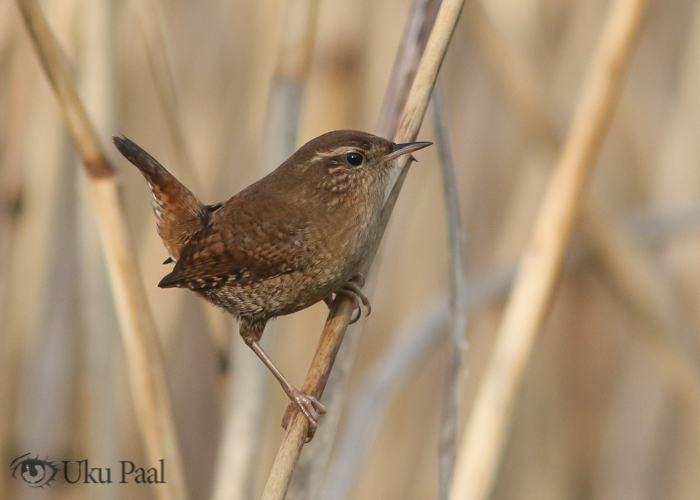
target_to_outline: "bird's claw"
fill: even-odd
[[[318,419],[327,412],[326,407],[316,398],[296,389],[294,389],[290,395],[290,402],[282,424],[286,428],[293,414],[289,411],[295,408],[302,412],[308,421],[309,427],[305,442],[310,442],[318,427]]]
[[[363,304],[367,310],[365,316],[369,316],[371,312],[371,304],[369,299],[363,291],[362,288],[365,282],[365,277],[361,274],[357,274],[335,291],[336,296],[340,295],[344,295],[354,300],[356,305],[356,311],[355,313],[349,322],[349,324],[353,324],[359,320],[362,313],[361,308]],[[333,303],[331,296],[329,296],[323,299],[326,304],[330,309]]]
[[[348,324],[351,325],[357,322],[361,317],[362,311],[361,313],[361,308],[358,306],[356,306],[352,318],[350,319]]]

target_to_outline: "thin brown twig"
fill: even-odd
[[[583,199],[620,96],[639,30],[644,9],[644,0],[616,0],[611,7],[596,50],[590,65],[571,128],[538,215],[531,242],[523,256],[514,287],[500,325],[493,353],[481,382],[460,448],[451,495],[452,499],[484,500],[489,495],[495,478],[516,394],[536,335],[540,328],[550,301],[576,214]]]
[[[411,89],[394,139],[396,143],[414,140],[417,135],[431,97],[434,84],[464,2],[460,0],[445,0],[441,6]],[[335,302],[323,331],[317,351],[303,387],[304,392],[317,398],[321,396],[340,345],[354,309],[352,300],[341,298]],[[263,493],[263,500],[280,500],[285,497],[291,476],[308,433],[308,422],[304,416],[298,412],[293,412],[288,420],[287,431],[279,450]],[[385,228],[408,170],[409,158],[403,161],[401,173],[388,198],[382,213],[382,228]],[[363,267],[362,272],[366,275],[376,253],[377,243],[373,251]]]
[[[53,88],[65,119],[74,137],[87,171],[91,197],[97,217],[110,276],[112,289],[117,308],[129,369],[132,396],[149,463],[157,464],[162,458],[168,465],[168,481],[154,486],[158,497],[164,500],[179,500],[187,498],[184,474],[172,417],[163,367],[159,341],[148,305],[127,228],[113,168],[107,160],[96,132],[78,96],[69,63],[51,30],[37,0],[16,0],[39,57],[43,68]]]

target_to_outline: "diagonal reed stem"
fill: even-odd
[[[90,193],[99,226],[127,357],[132,396],[149,463],[157,464],[162,458],[167,465],[168,477],[164,484],[154,485],[158,498],[165,500],[183,500],[187,498],[185,479],[171,412],[159,341],[142,284],[119,196],[115,172],[107,160],[96,132],[78,96],[70,65],[36,0],[16,0],[43,67],[59,102],[64,117],[74,137],[87,171]]]
[[[339,351],[323,395],[328,414],[323,419],[323,431],[314,446],[314,452],[302,455],[296,466],[287,494],[288,499],[318,500],[327,498],[326,492],[321,490],[329,470],[330,459],[343,413],[349,377],[362,336],[362,329],[366,323],[362,322],[355,327],[355,333],[344,341]],[[395,133],[400,115],[407,98],[440,5],[440,0],[413,0],[405,23],[401,41],[397,51],[378,122],[377,134],[383,137],[392,137]],[[365,287],[365,292],[371,296],[373,282],[368,282]]]
[[[445,0],[441,6],[402,114],[394,141],[398,143],[411,141],[415,139],[428,106],[437,75],[463,5],[463,0]],[[350,299],[344,300],[340,298],[335,304],[330,313],[322,334],[319,345],[303,387],[304,392],[317,398],[321,396],[337,353],[354,309],[354,304]],[[288,420],[287,431],[279,450],[263,493],[263,500],[280,500],[284,498],[294,469],[308,433],[308,422],[304,416],[298,412],[293,412]],[[401,172],[388,198],[382,213],[382,228],[385,228],[408,170],[409,160],[404,159]],[[378,246],[379,241],[361,271],[366,275],[372,262]]]
[[[523,255],[514,286],[499,329],[493,353],[478,391],[459,451],[451,495],[452,499],[482,500],[488,497],[493,485],[515,398],[533,344],[551,300],[567,242],[577,213],[582,202],[620,96],[639,30],[644,9],[644,0],[615,0],[611,5],[606,22],[590,65],[571,128],[538,215],[530,245]]]

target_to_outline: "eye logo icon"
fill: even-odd
[[[37,454],[36,458],[29,458],[30,452],[13,460],[10,466],[10,470],[12,470],[12,477],[16,479],[18,473],[21,478],[33,488],[42,488],[46,485],[51,486],[49,482],[54,481],[59,470],[53,461],[49,461],[48,457],[44,460],[39,459]]]

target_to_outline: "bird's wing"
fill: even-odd
[[[259,282],[281,274],[303,269],[307,264],[302,248],[307,247],[309,222],[300,218],[255,222],[252,217],[246,217],[244,213],[233,220],[219,219],[194,235],[184,248],[172,272],[163,278],[159,284],[161,288],[176,287],[185,287],[197,291],[229,285],[242,285]]]

